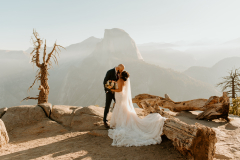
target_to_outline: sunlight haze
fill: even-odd
[[[64,0],[39,1],[23,0],[25,1],[10,0],[8,1],[1,1],[0,10],[0,36],[0,50],[27,50],[31,45],[30,40],[33,28],[37,30],[42,38],[47,38],[47,46],[52,46],[55,41],[64,46],[80,42],[92,36],[99,38],[103,38],[103,33],[104,29],[119,28],[123,29],[130,34],[137,44],[153,42],[193,42],[198,41],[215,42],[220,43],[235,39],[240,37],[240,20],[239,22],[240,9],[239,11],[240,1],[236,0],[194,0],[196,1],[188,0],[164,0],[148,0],[144,1],[134,0],[129,1],[125,0],[117,1],[108,0],[94,1],[73,0],[63,1]]]

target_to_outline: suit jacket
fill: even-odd
[[[117,81],[118,79],[117,78],[117,74],[115,70],[115,68],[108,70],[104,79],[103,83],[105,91],[106,93],[107,91],[110,92],[110,89],[106,88],[105,85],[106,84],[108,80],[112,80]]]

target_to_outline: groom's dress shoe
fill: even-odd
[[[110,128],[109,125],[105,122],[104,121],[104,125],[106,129],[109,129]]]

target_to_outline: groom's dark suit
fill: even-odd
[[[108,70],[104,79],[103,83],[106,95],[106,100],[105,105],[104,116],[103,121],[106,122],[107,120],[107,114],[108,114],[112,99],[113,100],[115,101],[115,94],[111,92],[111,90],[105,87],[105,83],[106,84],[108,80],[112,80],[116,81],[118,80],[118,76],[116,72],[115,68]]]

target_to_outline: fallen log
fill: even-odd
[[[209,120],[221,118],[225,119],[229,121],[228,117],[229,107],[230,106],[229,99],[226,92],[223,92],[223,97],[213,96],[208,99],[196,99],[187,101],[179,102],[175,102],[172,100],[170,98],[167,94],[165,94],[165,98],[158,96],[151,95],[147,94],[140,94],[135,97],[131,100],[135,103],[141,108],[145,109],[146,114],[152,113],[152,112],[160,106],[164,108],[168,108],[170,110],[174,112],[187,111],[196,111],[194,110],[204,111],[195,118],[200,119],[204,119]]]
[[[215,154],[215,144],[217,140],[215,131],[212,129],[203,125],[197,123],[194,125],[189,125],[185,123],[175,119],[170,118],[165,121],[165,124],[163,130],[164,135],[166,135],[168,139],[172,140],[175,147],[180,153],[186,156],[190,159],[199,160],[212,160]]]
[[[167,138],[171,140],[172,141],[174,146],[180,153],[184,155],[190,159],[199,160],[213,160],[214,154],[215,156],[215,144],[217,141],[216,134],[214,130],[210,128],[203,125],[197,123],[194,125],[189,125],[170,115],[166,112],[161,109],[156,109],[158,110],[152,109],[153,113],[158,113],[167,118],[167,119],[164,124],[163,130],[163,134],[167,136]],[[144,113],[148,113],[148,111]]]

